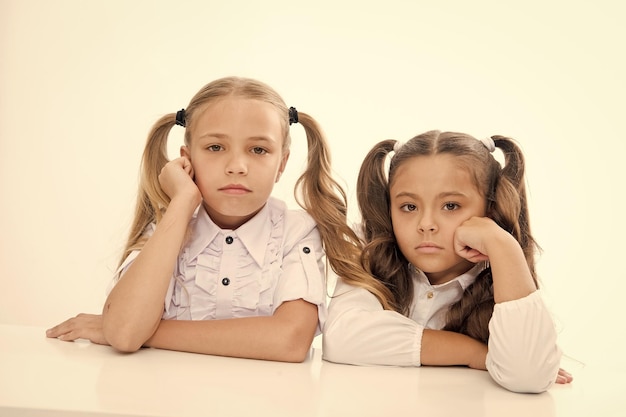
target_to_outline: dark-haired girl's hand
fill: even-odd
[[[474,263],[487,260],[489,259],[489,243],[502,234],[507,233],[502,229],[491,219],[484,217],[472,217],[461,224],[455,231],[454,242],[455,252],[460,256]]]
[[[519,299],[528,295],[536,290],[536,286],[533,280],[526,258],[518,241],[509,233],[496,224],[492,219],[484,217],[472,217],[460,225],[455,231],[454,244],[456,253],[473,263],[488,260],[490,263],[494,285],[494,302],[499,303]]]
[[[569,383],[573,381],[573,376],[562,368],[559,368],[559,370],[556,379],[556,383],[559,384],[564,384]]]
[[[58,325],[51,328],[46,331],[46,336],[52,338],[57,338],[64,341],[73,341],[79,339],[85,339],[89,340],[93,343],[107,345],[109,344],[104,337],[101,315],[86,314],[82,313],[65,321]]]
[[[190,199],[196,207],[201,202],[202,198],[201,194],[193,179],[194,172],[190,160],[185,157],[181,157],[168,162],[162,169],[158,177],[162,190],[173,200],[176,198],[185,198]]]

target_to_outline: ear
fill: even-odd
[[[277,183],[285,169],[288,160],[290,155],[290,151],[288,149],[283,155],[281,161],[277,175],[275,181]]]
[[[184,145],[180,147],[180,155],[181,157],[185,157],[190,160],[191,160],[189,149],[186,145]]]

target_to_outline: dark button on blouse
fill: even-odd
[[[223,281],[221,281],[224,286],[228,286],[230,283],[230,279],[226,277],[221,280]]]
[[[234,237],[228,236],[227,236],[225,240],[227,244],[232,244],[234,239],[232,238]]]
[[[311,250],[310,249],[309,247],[305,247],[304,246],[303,251],[305,254],[309,254]]]

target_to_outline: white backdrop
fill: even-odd
[[[140,156],[149,127],[162,114],[184,108],[193,94],[207,82],[225,75],[250,76],[271,84],[292,105],[318,119],[330,139],[336,173],[343,180],[351,199],[351,218],[356,221],[354,192],[358,167],[369,147],[384,138],[406,139],[430,129],[463,131],[474,135],[503,134],[517,138],[527,154],[533,233],[544,250],[538,266],[546,299],[555,314],[564,352],[582,362],[604,360],[612,364],[623,347],[622,303],[625,277],[619,260],[622,256],[625,135],[623,131],[626,63],[624,58],[625,8],[620,1],[423,1],[246,1],[0,0],[0,322],[48,327],[79,312],[99,312],[132,216]],[[306,144],[300,126],[293,126],[292,159],[274,194],[292,203],[292,187],[303,165]],[[169,144],[175,151],[181,144],[178,130]]]

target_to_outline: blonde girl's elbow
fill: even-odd
[[[103,331],[105,339],[109,345],[113,347],[115,350],[126,353],[131,353],[137,351],[143,344],[135,340],[127,334],[128,333],[120,329],[113,329],[105,327],[104,326]]]
[[[297,363],[305,361],[310,355],[312,344],[315,334],[315,326],[311,329],[309,324],[299,323],[285,329],[284,337],[282,345],[283,350],[282,355],[284,361]]]
[[[110,330],[105,336],[106,341],[115,349],[120,352],[131,353],[138,351],[143,346],[146,341],[138,337],[138,332],[129,328],[122,327],[114,330]]]
[[[310,346],[311,345],[307,346],[303,344],[301,346],[297,346],[291,349],[289,349],[285,356],[285,362],[300,363],[304,362],[309,356],[311,350]]]
[[[120,343],[116,343],[115,345],[111,344],[112,347],[118,351],[124,353],[133,353],[137,351],[141,348],[142,344],[138,344],[128,341],[121,341]]]
[[[105,316],[103,320],[103,335],[107,343],[115,349],[121,352],[130,353],[137,351],[142,347],[144,341],[137,339],[137,332],[132,330],[126,325],[120,325],[117,323],[113,323],[110,318],[108,320]]]

